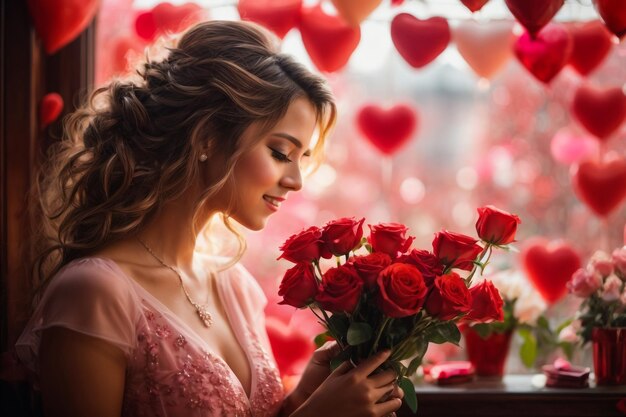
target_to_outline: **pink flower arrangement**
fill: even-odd
[[[495,248],[503,248],[513,240],[520,218],[488,205],[480,209],[476,228],[479,239],[445,230],[436,233],[432,243],[432,251],[411,248],[414,239],[406,226],[396,223],[368,224],[369,236],[363,236],[364,219],[344,218],[332,221],[321,228],[314,226],[290,237],[281,247],[280,257],[296,264],[285,273],[279,288],[281,303],[300,308],[310,308],[327,330],[315,339],[321,343],[333,338],[342,347],[342,353],[331,363],[336,366],[345,361],[359,362],[383,349],[390,349],[392,353],[384,367],[394,369],[408,405],[413,409],[417,405],[413,386],[408,377],[415,373],[423,358],[429,343],[460,342],[457,321],[488,322],[503,320],[503,302],[495,286],[486,280],[472,286],[472,278],[478,269],[481,273]],[[322,271],[320,258],[331,259],[334,255],[337,265]]]
[[[579,310],[578,319],[580,323],[580,333],[584,342],[590,341],[593,327],[607,328],[612,327],[626,327],[626,246],[614,250],[611,255],[601,251],[596,252],[585,267],[575,272],[568,284],[569,293],[583,299]]]

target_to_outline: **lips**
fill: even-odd
[[[271,205],[277,208],[281,206],[280,205],[285,199],[280,197],[276,197],[267,195],[263,195],[263,199]]]

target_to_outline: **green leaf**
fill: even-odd
[[[548,321],[545,316],[541,315],[537,320],[537,326],[540,328],[546,329],[546,330],[550,331],[550,326]]]
[[[415,415],[416,414],[418,405],[416,393],[415,388],[412,382],[407,378],[403,378],[400,379],[398,384],[404,393],[404,401]]]
[[[413,376],[422,362],[423,358],[423,355],[418,355],[411,360],[407,369],[407,376]]]
[[[458,345],[461,337],[460,331],[456,325],[453,321],[448,321],[436,325],[432,327],[428,333],[428,337],[429,341],[433,343],[440,344],[448,342]]]
[[[566,342],[560,342],[559,345],[562,350],[566,356],[567,359],[571,361],[573,356],[574,350],[574,346],[572,343]]]
[[[318,348],[324,345],[328,340],[328,337],[331,335],[327,332],[323,332],[314,337],[314,342],[317,348]]]
[[[344,337],[346,334],[349,327],[349,320],[347,316],[343,314],[333,314],[329,319],[329,324],[332,330],[336,332],[336,337]]]
[[[471,329],[477,333],[482,339],[485,339],[491,335],[492,331],[491,325],[488,323],[481,323],[471,326]]]
[[[524,341],[520,347],[520,357],[523,363],[527,368],[531,368],[536,360],[537,354],[537,341],[534,335],[529,331],[531,330],[521,328],[518,332]]]
[[[332,372],[344,362],[348,360],[349,360],[351,353],[351,349],[347,348],[335,357],[331,359],[330,364],[330,368]]]
[[[354,346],[359,345],[368,341],[372,338],[373,331],[370,325],[366,323],[362,322],[352,322],[347,331],[347,341],[349,345]]]

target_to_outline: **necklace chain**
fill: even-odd
[[[154,252],[144,241],[137,237],[137,239],[142,246],[147,250],[150,255],[154,258],[163,266],[169,269],[175,273],[179,279],[180,285],[189,303],[195,308],[198,315],[205,327],[210,328],[213,323],[212,317],[208,309],[208,303],[203,305],[197,303],[192,299],[187,290],[185,286],[181,275],[177,269],[165,263],[161,258],[157,256]]]

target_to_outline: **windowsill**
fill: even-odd
[[[552,417],[615,416],[625,416],[615,407],[618,401],[626,398],[626,386],[609,386],[597,387],[593,385],[589,388],[578,389],[568,388],[547,388],[543,386],[543,375],[506,375],[503,380],[478,379],[469,383],[445,386],[423,383],[416,386],[418,401],[417,417],[440,416],[450,416],[513,417],[517,416],[532,417],[548,416]],[[397,416],[414,416],[407,407],[403,406]]]

